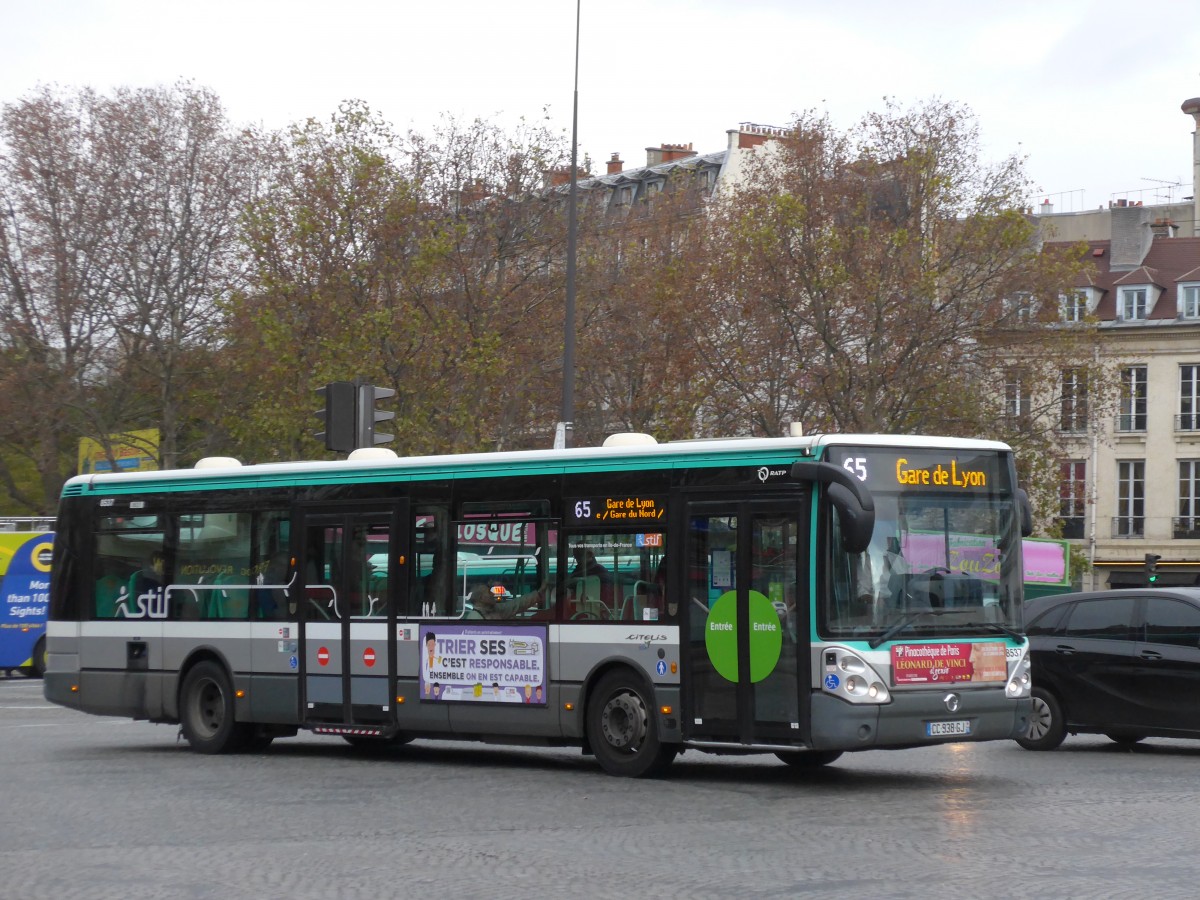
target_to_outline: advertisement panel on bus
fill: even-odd
[[[53,534],[48,532],[35,533],[0,533],[0,670],[11,671],[17,668],[30,675],[39,675],[44,671],[43,654],[50,581],[50,568]]]

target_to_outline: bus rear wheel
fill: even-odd
[[[232,685],[224,668],[213,661],[205,660],[194,666],[185,677],[180,694],[180,713],[182,733],[193,750],[207,754],[216,754],[236,751],[243,748],[252,734],[250,727],[235,721]]]
[[[673,761],[679,749],[674,745],[663,745],[659,739],[656,715],[646,687],[631,675],[620,672],[611,672],[601,678],[592,693],[588,705],[586,731],[591,748],[602,768],[609,774],[628,777],[643,777],[660,773]]]

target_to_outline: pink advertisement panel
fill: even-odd
[[[1006,648],[1002,642],[965,643],[943,642],[924,644],[897,644],[891,648],[892,676],[893,684],[950,684],[962,682],[981,683],[1004,682],[1007,677]]]

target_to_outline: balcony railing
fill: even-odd
[[[1200,516],[1191,516],[1189,517],[1176,517],[1172,519],[1172,537],[1175,539],[1200,539]]]
[[[1175,432],[1193,432],[1200,431],[1200,413],[1183,413],[1175,416]]]
[[[1145,516],[1114,516],[1112,520],[1112,538],[1139,538],[1144,537]]]
[[[1116,433],[1145,433],[1147,429],[1147,413],[1128,413],[1115,416],[1114,429]]]
[[[1082,539],[1085,534],[1085,525],[1086,521],[1084,517],[1079,516],[1077,517],[1063,517],[1059,520],[1062,526],[1062,538],[1067,539]]]

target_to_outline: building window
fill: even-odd
[[[1147,428],[1147,366],[1132,366],[1121,369],[1121,383],[1120,412],[1117,423],[1117,432],[1144,432]]]
[[[1069,539],[1078,539],[1084,537],[1084,530],[1086,499],[1086,462],[1079,460],[1065,460],[1060,463],[1060,517],[1062,524],[1062,537]]]
[[[1190,364],[1180,365],[1180,390],[1179,413],[1177,424],[1177,431],[1191,431],[1200,430],[1200,365]]]
[[[1060,430],[1067,433],[1075,433],[1086,432],[1088,421],[1087,374],[1085,370],[1078,368],[1062,369]]]
[[[1032,400],[1025,385],[1026,376],[1022,369],[1008,369],[1005,374],[1005,416],[1011,420],[1027,419],[1030,415],[1032,410]]]
[[[1200,460],[1182,460],[1178,462],[1179,470],[1179,514],[1173,524],[1173,536],[1177,539],[1200,538]]]
[[[1003,315],[1012,322],[1025,323],[1033,321],[1036,310],[1035,302],[1032,294],[1028,292],[1019,292],[1003,300]]]
[[[1144,286],[1137,288],[1126,288],[1121,290],[1119,309],[1119,318],[1124,321],[1146,320],[1147,314],[1147,290]]]
[[[1188,319],[1195,319],[1200,318],[1200,284],[1186,284],[1179,286],[1179,312],[1181,317]]]
[[[634,199],[635,185],[624,185],[614,190],[612,201],[613,207],[627,207],[631,205]]]
[[[1113,533],[1114,537],[1142,537],[1144,532],[1145,496],[1145,461],[1119,461],[1118,466],[1118,494],[1117,515],[1115,519]]]
[[[1084,321],[1088,313],[1088,296],[1086,291],[1081,290],[1060,296],[1060,316],[1063,322],[1070,323],[1076,323]]]

